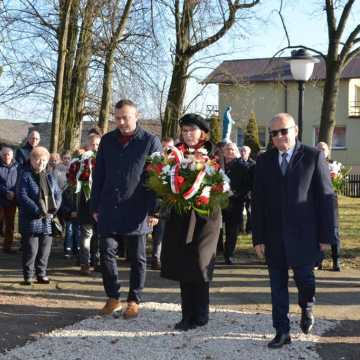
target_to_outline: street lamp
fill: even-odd
[[[290,67],[291,73],[294,79],[298,81],[299,100],[298,107],[298,129],[299,127],[298,137],[300,141],[302,140],[303,118],[304,92],[304,83],[309,80],[312,74],[314,68],[314,64],[319,62],[319,59],[315,58],[305,49],[301,48],[301,49],[291,51],[291,56],[288,60]]]

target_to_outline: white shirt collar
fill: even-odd
[[[279,157],[278,155],[279,160],[279,164],[281,165],[282,159],[282,154],[286,152],[287,154],[286,158],[288,162],[289,163],[295,148],[295,144],[294,146],[286,151],[280,151],[279,149]]]

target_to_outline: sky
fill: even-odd
[[[287,40],[278,12],[281,0],[263,0],[255,12],[256,18],[240,24],[243,28],[241,32],[242,36],[239,35],[239,28],[233,29],[219,42],[207,49],[200,57],[212,56],[212,60],[204,63],[196,73],[196,78],[190,81],[187,88],[186,100],[187,104],[197,95],[202,87],[198,82],[202,80],[224,60],[248,58],[257,58],[272,57],[280,49],[287,46]],[[323,0],[283,0],[283,7],[282,12],[289,36],[291,45],[302,45],[315,48],[326,53],[327,45],[327,30],[325,13],[322,9]],[[18,118],[31,121],[50,121],[52,110],[40,103],[36,104],[25,101],[19,101],[19,112],[12,110],[10,111],[0,107],[0,118]],[[217,85],[209,85],[191,105],[189,110],[206,114],[206,105],[217,105],[218,101]],[[346,32],[360,22],[360,0],[356,0]],[[36,119],[33,118],[33,111],[34,107],[38,109]],[[281,56],[290,56],[290,50],[286,50]],[[217,53],[222,55],[214,57]]]

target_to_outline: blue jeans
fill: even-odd
[[[119,299],[120,295],[120,283],[118,277],[118,270],[116,258],[119,244],[118,245],[118,240],[122,238],[125,239],[127,247],[127,251],[130,262],[130,272],[129,291],[127,301],[134,301],[137,303],[141,303],[141,293],[144,287],[146,271],[146,235],[121,236],[117,235],[100,238],[100,256],[104,289],[109,298]]]
[[[288,333],[290,329],[290,325],[288,316],[289,308],[288,276],[288,267],[276,268],[269,268],[270,282],[271,288],[272,310],[273,326],[278,333]],[[308,266],[294,267],[292,269],[294,273],[294,278],[298,291],[298,303],[302,310],[310,310],[315,302],[315,279],[313,269],[313,265]]]
[[[65,224],[65,231],[64,248],[64,252],[67,253],[71,252],[75,255],[79,255],[80,241],[80,228],[78,223],[71,221],[66,221]]]

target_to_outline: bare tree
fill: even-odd
[[[344,6],[340,15],[339,21],[337,21],[335,13],[335,4],[338,1],[329,0],[325,0],[325,9],[327,18],[329,43],[327,53],[325,57],[326,65],[326,76],[324,88],[319,137],[319,141],[323,141],[327,143],[331,149],[333,133],[336,122],[336,106],[339,89],[340,76],[343,70],[350,61],[356,56],[360,54],[360,24],[354,27],[345,40],[343,35],[347,23],[355,0],[350,0],[346,1]]]
[[[103,1],[95,0],[88,0],[85,7],[83,17],[76,53],[74,65],[72,71],[72,76],[70,92],[69,110],[67,114],[66,123],[64,149],[74,149],[80,145],[81,133],[81,125],[83,118],[89,67],[93,50],[92,44],[93,38],[93,25],[98,15]]]
[[[281,19],[288,41],[288,45],[286,48],[303,48],[314,52],[323,58],[326,68],[326,74],[323,92],[323,99],[321,111],[321,115],[319,137],[319,141],[325,141],[331,150],[334,129],[336,124],[336,109],[341,73],[351,60],[360,54],[360,24],[357,24],[354,28],[349,31],[349,35],[346,38],[344,35],[347,23],[352,12],[353,6],[356,0],[339,1],[335,0],[324,0],[324,10],[326,14],[328,35],[328,46],[326,54],[318,50],[306,46],[302,44],[298,45],[291,45],[289,36],[286,28],[285,21],[281,13],[283,1],[281,3],[279,12]],[[284,48],[276,53],[283,52]],[[337,21],[337,13],[340,17]]]
[[[103,132],[107,132],[108,128],[108,124],[111,104],[111,99],[113,79],[113,72],[115,53],[116,49],[121,38],[123,36],[133,2],[133,0],[127,0],[121,16],[119,22],[115,28],[115,11],[119,6],[119,0],[116,1],[113,14],[111,23],[112,25],[111,29],[112,31],[111,37],[106,47],[106,51],[104,68],[103,79],[102,95],[99,119],[99,125]]]
[[[190,62],[194,55],[221,39],[236,22],[236,14],[241,9],[248,9],[253,7],[259,3],[259,0],[247,1],[234,0],[234,1],[229,0],[225,2],[220,0],[219,1],[175,0],[174,5],[171,9],[175,22],[176,42],[173,61],[172,76],[168,93],[164,116],[162,126],[162,137],[169,136],[176,137],[177,131],[177,122],[182,112]],[[219,11],[221,15],[221,20],[217,23],[213,21],[208,21],[208,15],[201,12],[206,12],[214,16],[215,11]],[[210,33],[207,26],[218,29],[214,32]],[[171,5],[165,1],[166,4],[169,8]]]
[[[63,0],[59,2],[60,10],[60,22],[58,30],[59,41],[58,58],[56,78],[55,91],[53,106],[52,126],[51,130],[50,151],[53,152],[58,152],[59,134],[61,118],[61,111],[62,99],[64,83],[65,63],[67,51],[67,44],[70,22],[70,17],[73,0]]]

